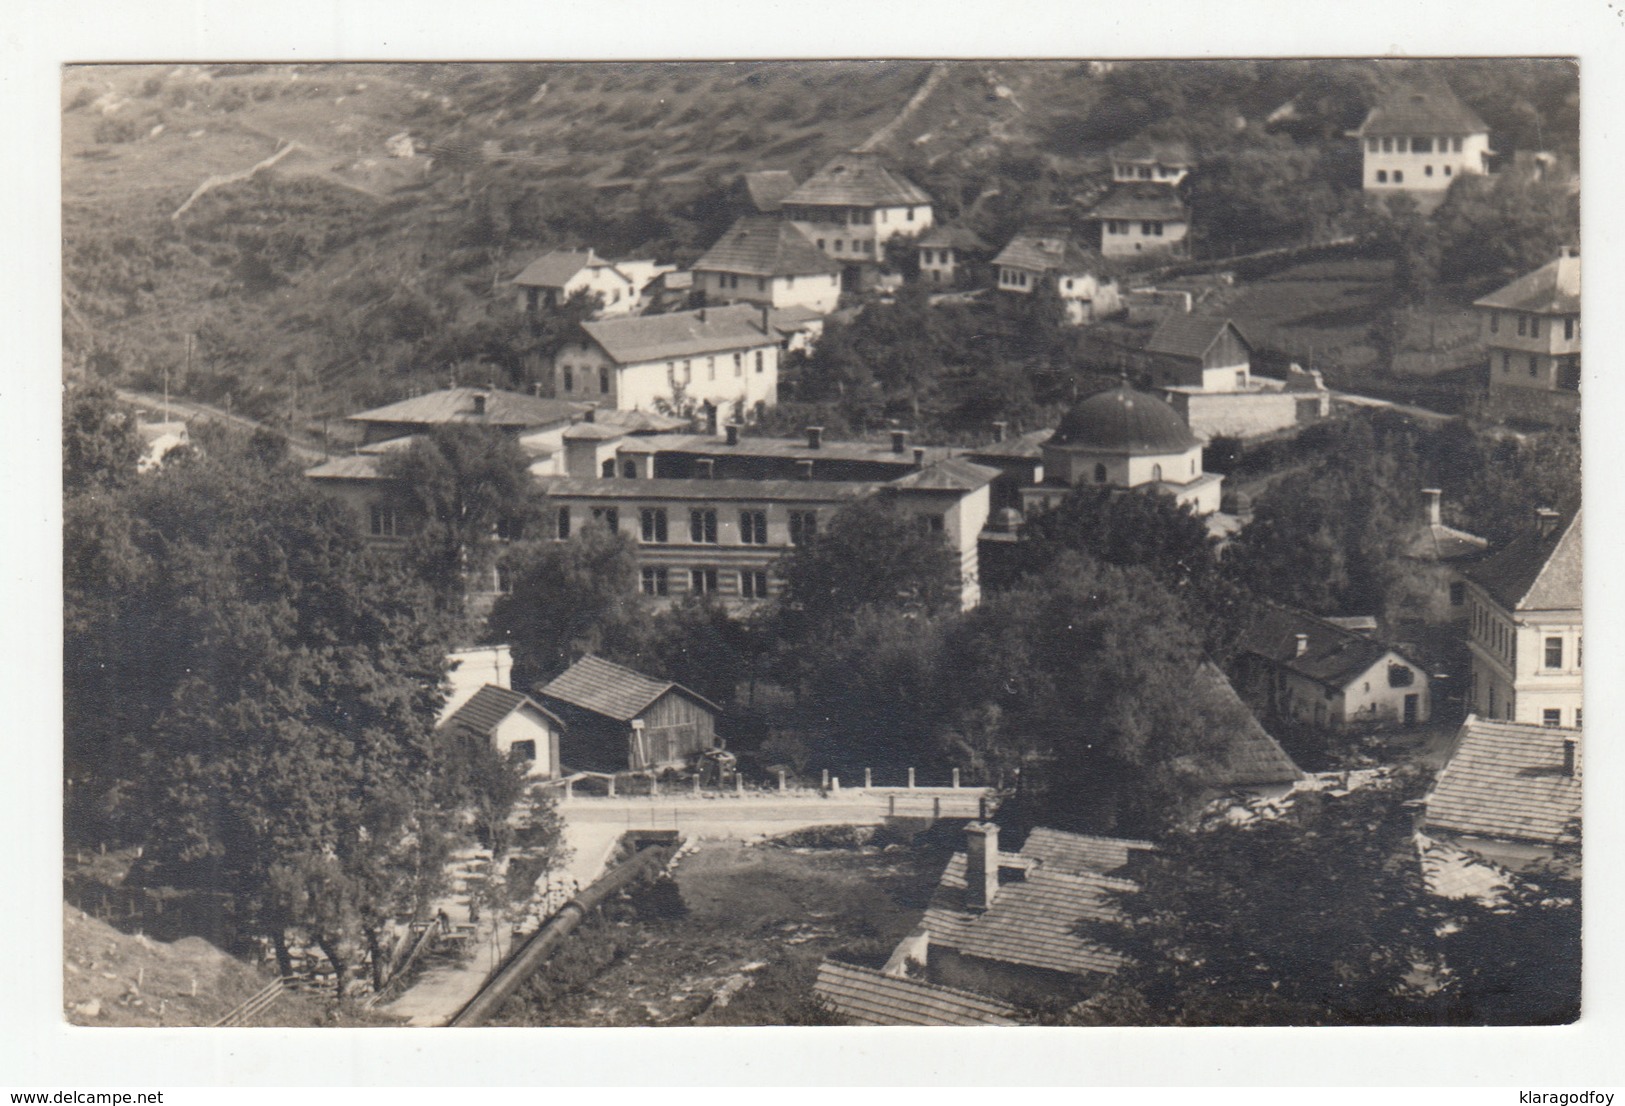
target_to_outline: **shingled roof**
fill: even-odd
[[[757,212],[766,214],[779,211],[784,199],[794,191],[798,185],[793,174],[786,170],[760,170],[743,173],[742,180],[745,192]]]
[[[622,722],[630,721],[669,691],[676,690],[714,712],[720,713],[720,709],[703,697],[675,682],[658,680],[589,654],[578,661],[554,680],[538,689],[539,695]]]
[[[1020,851],[1020,855],[1034,859],[1047,868],[1074,874],[1092,873],[1109,874],[1125,866],[1135,853],[1155,850],[1155,845],[1148,841],[1104,837],[1067,832],[1047,827],[1036,827],[1029,834]]]
[[[889,976],[875,970],[826,959],[819,967],[813,994],[836,1014],[856,1024],[872,1026],[995,1026],[1015,1025],[1016,1008],[998,1000],[905,977]]]
[[[563,727],[562,721],[523,693],[491,684],[485,684],[437,728],[442,732],[462,731],[480,738],[488,737],[506,718],[527,705],[542,714],[559,727]]]
[[[1577,747],[1574,774],[1564,771],[1565,742],[1581,740],[1581,731],[1529,724],[1481,719],[1470,716],[1463,726],[1454,751],[1425,803],[1427,829],[1553,845],[1565,840],[1581,816],[1582,781]]]
[[[591,405],[543,398],[491,388],[450,387],[349,416],[347,421],[361,423],[407,424],[429,426],[455,423],[519,428],[551,426],[568,423],[590,409]],[[483,397],[483,413],[476,409],[476,397]]]
[[[1373,136],[1393,136],[1468,135],[1488,132],[1488,126],[1446,86],[1441,84],[1430,87],[1406,87],[1395,91],[1373,108],[1355,134],[1360,137]]]
[[[1240,327],[1227,317],[1176,313],[1166,317],[1153,333],[1146,347],[1146,352],[1157,355],[1188,359],[1201,360],[1227,329],[1233,330],[1243,343],[1251,350],[1252,344]]]
[[[1226,739],[1186,759],[1185,767],[1210,788],[1218,790],[1288,784],[1304,778],[1304,774],[1280,745],[1263,727],[1249,708],[1244,704],[1223,672],[1210,661],[1203,661],[1196,673],[1191,689],[1197,706],[1211,717],[1216,732],[1222,729]]]
[[[986,252],[989,248],[988,244],[971,230],[963,226],[939,224],[927,231],[917,240],[916,245],[921,248],[948,248],[976,252]]]
[[[889,488],[907,490],[935,490],[961,492],[973,491],[990,483],[1000,475],[1000,470],[958,458],[945,458],[890,482]]]
[[[794,224],[775,217],[758,215],[742,217],[693,265],[694,271],[709,271],[767,277],[836,274],[841,271],[841,266],[823,252]]]
[[[1581,511],[1576,510],[1567,518],[1560,517],[1546,534],[1532,530],[1517,537],[1503,549],[1466,569],[1465,575],[1480,586],[1506,610],[1559,610],[1580,609],[1583,596],[1583,544]]]
[[[1255,655],[1329,688],[1341,690],[1394,650],[1377,640],[1343,628],[1314,615],[1269,603],[1245,630],[1238,646],[1239,651]],[[1304,652],[1299,653],[1297,638],[1301,633],[1306,639]]]
[[[1112,148],[1109,153],[1110,158],[1116,161],[1157,163],[1170,166],[1190,168],[1196,164],[1188,144],[1179,140],[1149,138],[1144,136],[1136,136]]]
[[[1046,864],[1028,864],[1024,878],[1002,885],[990,908],[977,914],[966,908],[966,853],[953,855],[930,901],[923,922],[931,943],[984,959],[1078,975],[1115,972],[1126,961],[1124,955],[1077,934],[1080,920],[1111,921],[1120,917],[1113,903],[1113,894],[1137,889],[1135,883],[1082,869],[1072,872]]]
[[[1565,251],[1561,256],[1475,302],[1476,307],[1541,314],[1577,314],[1580,310],[1581,262],[1577,252]]]
[[[1068,236],[1031,233],[1024,232],[1015,236],[993,260],[993,265],[1042,273],[1083,274],[1101,271],[1102,260],[1098,253],[1081,247]]]
[[[516,285],[530,287],[563,288],[568,282],[585,268],[614,268],[613,263],[599,257],[590,248],[579,250],[554,250],[530,262],[511,282]]]
[[[760,308],[749,303],[659,315],[616,318],[585,322],[581,328],[619,364],[630,364],[753,348],[775,343],[778,336],[763,332]]]
[[[1188,210],[1179,198],[1177,191],[1164,183],[1139,181],[1119,183],[1088,213],[1092,219],[1138,219],[1180,222],[1188,220]]]
[[[887,167],[877,155],[853,151],[835,157],[782,200],[784,205],[842,205],[860,207],[930,205],[931,197],[923,189]]]

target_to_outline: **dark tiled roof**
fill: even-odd
[[[1463,560],[1483,554],[1488,544],[1485,538],[1441,524],[1426,523],[1420,527],[1406,549],[1407,556],[1419,560],[1434,562],[1447,562]]]
[[[1067,236],[1022,233],[1016,236],[993,260],[993,265],[1021,269],[1032,272],[1074,274],[1099,272],[1103,261],[1096,252],[1083,249]]]
[[[760,347],[777,342],[777,336],[763,333],[760,308],[743,304],[652,316],[625,317],[585,322],[582,328],[619,364],[630,364]]]
[[[930,195],[910,181],[886,167],[875,154],[852,152],[837,156],[782,200],[783,205],[845,205],[863,207],[926,205],[931,203]]]
[[[1046,827],[1037,827],[1032,830],[1022,846],[1021,855],[1037,860],[1047,869],[1077,874],[1089,872],[1107,874],[1123,867],[1134,853],[1153,850],[1156,846],[1147,841],[1101,837],[1066,832]]]
[[[1193,314],[1170,314],[1155,330],[1146,347],[1146,352],[1157,355],[1201,360],[1227,328],[1233,330],[1245,345],[1251,350],[1252,344],[1241,329],[1231,320],[1224,317]]]
[[[1482,587],[1499,605],[1508,610],[1565,610],[1581,608],[1583,591],[1583,546],[1581,512],[1577,510],[1569,518],[1559,518],[1549,534],[1542,536],[1533,530],[1521,535],[1500,551],[1465,570],[1467,576]]]
[[[543,714],[560,729],[564,723],[522,693],[487,683],[444,721],[439,728],[443,732],[462,730],[482,738],[488,736],[506,718],[527,705]]]
[[[936,225],[917,239],[917,246],[923,248],[950,248],[978,252],[986,252],[989,248],[988,244],[968,228],[956,225]]]
[[[1427,801],[1427,828],[1481,836],[1554,844],[1564,839],[1571,823],[1581,817],[1581,771],[1577,749],[1575,775],[1563,773],[1565,740],[1581,740],[1580,731],[1469,717],[1461,730],[1454,753],[1441,772]]]
[[[1042,458],[1042,445],[1051,438],[1054,432],[1052,429],[1042,429],[1024,434],[1014,438],[966,450],[966,456],[977,458],[1009,459],[1016,460],[1032,460]]]
[[[1223,732],[1227,739],[1190,758],[1186,767],[1211,789],[1222,790],[1292,783],[1303,778],[1303,773],[1279,744],[1263,727],[1252,712],[1241,700],[1224,674],[1212,662],[1204,661],[1198,669],[1193,686],[1193,695],[1198,706],[1212,717],[1215,732]]]
[[[948,458],[928,465],[917,471],[890,482],[887,486],[894,489],[917,490],[939,490],[961,492],[972,491],[987,484],[1000,475],[1000,470],[958,458]]]
[[[612,264],[596,256],[591,249],[579,250],[555,250],[533,260],[511,282],[521,286],[561,288],[584,268],[593,267],[613,268]]]
[[[691,479],[669,478],[643,479],[544,477],[539,482],[549,497],[639,500],[672,500],[765,502],[824,502],[857,499],[885,485],[880,482],[800,480],[794,479]]]
[[[776,217],[756,215],[740,218],[694,265],[694,271],[711,271],[765,277],[838,274],[842,267],[823,252],[794,224]]]
[[[629,721],[668,692],[675,689],[710,710],[719,713],[719,709],[707,700],[679,684],[649,677],[589,654],[539,690],[539,694],[618,721]]]
[[[1439,85],[1429,88],[1402,88],[1387,97],[1372,109],[1356,133],[1360,136],[1467,135],[1488,132],[1487,125],[1446,86]]]
[[[692,420],[656,412],[637,410],[598,410],[594,417],[596,424],[614,427],[630,433],[665,432],[688,428]]]
[[[1476,301],[1476,307],[1543,314],[1577,314],[1580,308],[1581,262],[1579,255],[1566,254],[1517,279],[1495,292]]]
[[[1186,423],[1169,405],[1157,397],[1124,386],[1098,393],[1075,406],[1065,415],[1047,446],[1075,446],[1085,449],[1141,455],[1182,453],[1200,444]]]
[[[875,970],[825,959],[820,966],[814,989],[815,995],[835,1013],[858,1025],[883,1026],[1011,1026],[1018,1011],[1004,1002],[962,991],[954,990],[903,977],[889,976]]]
[[[451,387],[350,416],[347,421],[365,423],[414,424],[428,426],[455,423],[526,428],[567,424],[589,409],[587,405],[537,397],[490,388]],[[485,396],[485,410],[482,415],[475,412],[476,395]]]
[[[1393,651],[1380,641],[1346,629],[1308,613],[1270,604],[1248,626],[1239,645],[1241,651],[1260,657],[1325,686],[1341,690]],[[1297,634],[1306,635],[1306,649],[1300,656],[1297,651]]]
[[[773,213],[779,210],[785,198],[798,187],[793,174],[785,170],[762,170],[743,173],[744,190],[758,213]]]
[[[1188,221],[1188,211],[1179,198],[1177,191],[1167,185],[1154,182],[1125,182],[1115,186],[1090,212],[1090,217],[1100,219],[1147,219],[1171,222]]]
[[[1137,136],[1113,148],[1109,155],[1114,161],[1155,162],[1170,166],[1191,167],[1196,164],[1187,143],[1176,140],[1155,139]]]
[[[1125,962],[1122,954],[1077,935],[1081,920],[1111,921],[1119,916],[1111,899],[1115,892],[1135,890],[1134,883],[1089,871],[1065,872],[1041,864],[1028,866],[1024,879],[1002,885],[990,909],[977,914],[966,909],[966,855],[960,852],[952,857],[930,901],[923,923],[933,945],[943,945],[969,956],[1077,975],[1114,972]]]
[[[848,441],[823,441],[818,449],[810,448],[805,439],[760,437],[743,435],[736,445],[727,445],[723,439],[702,434],[663,434],[646,436],[630,440],[622,447],[623,452],[673,453],[718,457],[738,455],[807,460],[871,461],[896,465],[901,470],[915,467],[912,448],[900,453],[893,452],[888,442]],[[928,464],[946,459],[953,454],[946,447],[925,447],[924,462]]]

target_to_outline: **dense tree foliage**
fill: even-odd
[[[96,381],[70,385],[64,392],[62,417],[63,483],[64,495],[71,497],[119,487],[134,477],[144,448],[136,429],[134,412],[120,404],[111,387]]]

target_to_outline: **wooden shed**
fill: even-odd
[[[1145,350],[1152,356],[1154,383],[1161,388],[1177,387],[1222,392],[1243,391],[1249,388],[1253,345],[1231,319],[1213,316],[1173,314],[1167,317],[1153,334]]]
[[[640,771],[682,766],[692,757],[716,744],[716,718],[721,712],[715,704],[677,683],[652,678],[589,654],[535,693],[544,705],[566,722],[560,758],[570,769],[609,772],[627,770]]]

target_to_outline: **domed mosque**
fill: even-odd
[[[1042,447],[1043,470],[1038,485],[1021,489],[1022,509],[1029,514],[1058,504],[1070,488],[1086,485],[1166,494],[1201,516],[1219,510],[1223,476],[1202,471],[1202,444],[1171,405],[1156,397],[1124,385],[1090,396],[1072,408]]]

